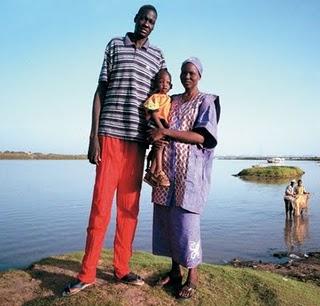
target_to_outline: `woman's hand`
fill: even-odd
[[[87,154],[90,163],[98,165],[101,160],[100,150],[100,146],[98,136],[95,136],[91,138],[90,139],[88,152],[88,156]]]
[[[165,131],[167,130],[163,128],[156,128],[147,131],[148,135],[148,136],[147,140],[151,143],[157,142],[166,136]]]

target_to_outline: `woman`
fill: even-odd
[[[199,91],[198,84],[202,74],[202,66],[199,59],[192,57],[183,62],[181,69],[180,80],[185,90],[182,94],[172,96],[172,104],[169,117],[169,128],[157,129],[150,131],[150,142],[160,142],[165,137],[169,137],[171,140],[164,150],[163,161],[163,167],[170,180],[170,187],[157,187],[153,188],[152,201],[154,205],[153,232],[153,254],[172,257],[172,266],[170,272],[159,281],[160,285],[175,285],[178,290],[176,295],[180,298],[190,298],[194,293],[198,282],[197,267],[202,262],[202,253],[200,235],[200,214],[203,209],[207,196],[214,153],[213,149],[217,143],[217,124],[220,113],[220,108],[218,96],[203,93]],[[188,276],[186,281],[181,287],[182,275],[180,266],[188,267]]]

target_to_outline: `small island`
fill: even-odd
[[[251,168],[244,169],[237,174],[233,175],[239,177],[246,179],[251,179],[249,178],[256,179],[290,179],[297,178],[301,177],[304,173],[304,171],[298,167],[288,166],[254,166]]]

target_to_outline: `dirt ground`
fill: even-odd
[[[259,270],[274,272],[283,276],[293,278],[305,282],[309,281],[319,286],[320,286],[320,252],[311,252],[306,254],[300,254],[300,256],[294,255],[292,259],[289,255],[288,258],[288,262],[281,264],[268,263],[264,263],[257,261],[242,261],[237,259],[233,260],[230,264],[235,267],[241,268],[243,267],[247,267]],[[301,258],[294,258],[299,257]]]

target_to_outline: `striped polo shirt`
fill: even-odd
[[[103,81],[107,82],[107,87],[106,94],[103,101],[100,117],[98,135],[106,135],[126,140],[132,141],[145,142],[146,123],[145,112],[143,104],[151,93],[154,79],[160,69],[166,68],[165,61],[161,50],[155,46],[151,46],[148,39],[141,48],[136,48],[134,44],[130,39],[128,33],[123,37],[113,38],[106,47],[104,59],[99,78],[99,82]]]

